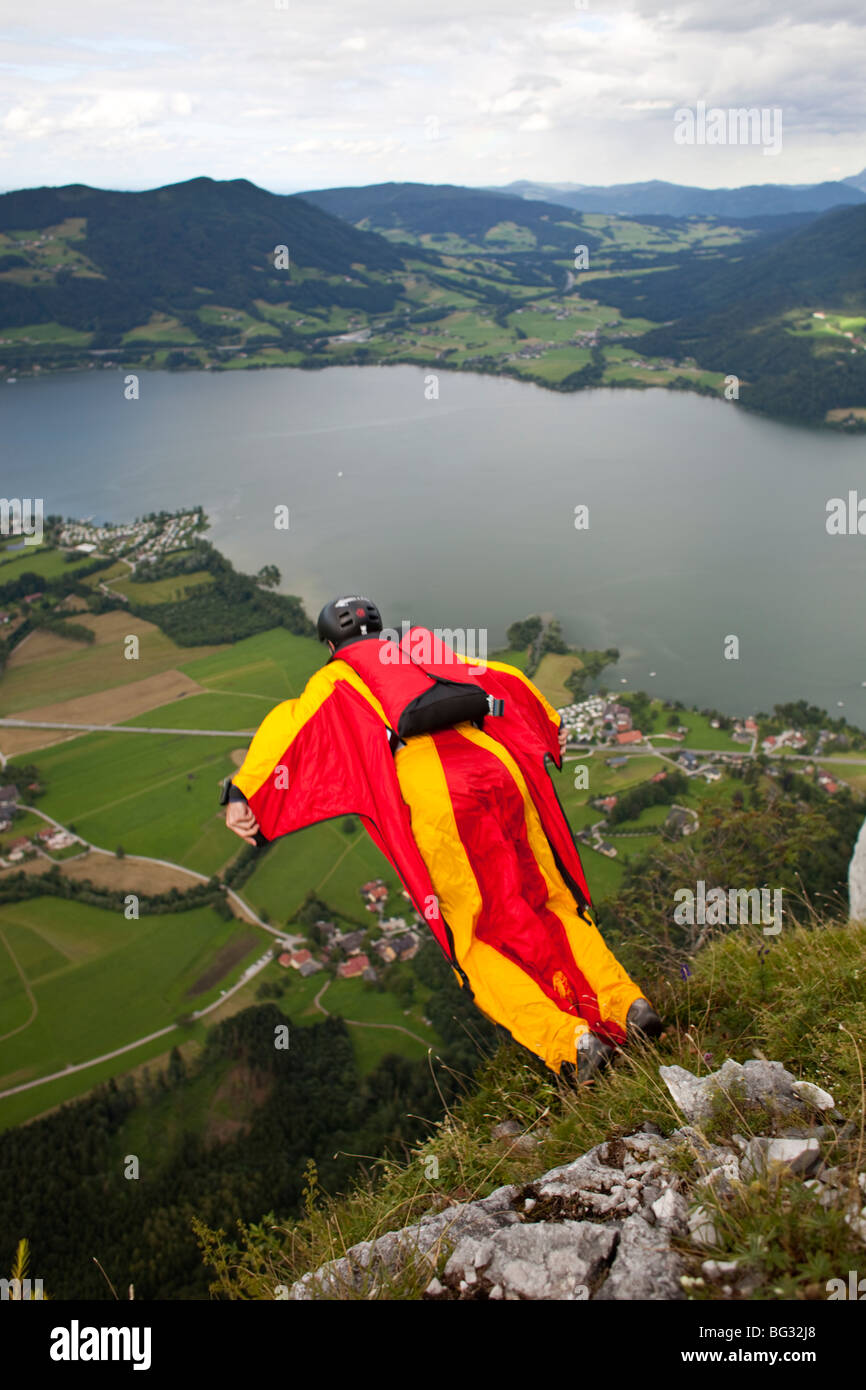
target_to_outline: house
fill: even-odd
[[[407,924],[404,918],[395,916],[385,919],[383,918],[380,923],[382,930],[389,933],[396,931],[403,932],[407,930]]]
[[[600,841],[595,847],[600,853],[608,857],[617,857],[617,849],[608,842]]]
[[[354,956],[351,960],[339,964],[337,968],[337,976],[340,978],[353,978],[362,975],[364,971],[369,967],[370,963],[368,957],[363,954]]]
[[[693,772],[698,767],[699,761],[697,755],[688,750],[684,750],[679,756],[677,760],[680,765],[689,773]]]
[[[641,732],[636,730],[629,730],[631,731],[617,733],[616,740],[617,744],[622,745],[634,744],[643,742],[643,736]]]
[[[650,780],[653,783],[659,783],[665,780],[667,776],[667,770],[661,770],[652,776]]]
[[[598,799],[595,804],[598,808],[609,812],[617,804],[618,798],[615,794]]]
[[[31,847],[30,839],[26,836],[22,836],[11,842],[8,848],[11,850],[22,850],[22,851]]]
[[[300,966],[299,971],[299,977],[306,978],[315,973],[320,972],[323,968],[321,963],[311,958]]]
[[[607,766],[613,768],[619,768],[628,764],[628,757],[620,757],[610,758],[605,760]]]
[[[278,956],[278,964],[284,968],[288,968],[291,964],[291,958],[290,953],[284,952]]]
[[[293,968],[298,970],[312,958],[311,953],[308,949],[304,948],[290,955],[290,963]]]
[[[391,943],[399,960],[410,960],[416,955],[420,944],[418,937],[412,932],[407,932],[404,936],[393,938]]]
[[[17,785],[13,784],[8,784],[0,787],[0,806],[5,810],[17,804],[20,794]]]
[[[715,767],[707,767],[704,770],[702,775],[708,783],[720,780],[722,775],[720,770]]]
[[[387,940],[379,940],[374,943],[372,949],[380,958],[385,963],[390,963],[396,959],[396,953],[392,945]]]
[[[758,731],[758,725],[754,718],[750,717],[744,721],[744,728],[745,732],[751,735],[756,735]]]
[[[355,955],[360,951],[365,939],[365,932],[362,930],[356,930],[339,936],[336,940],[336,944],[348,955]]]
[[[685,835],[691,833],[695,825],[688,812],[679,807],[673,807],[666,818],[665,827],[673,832]]]

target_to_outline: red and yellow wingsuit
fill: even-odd
[[[346,813],[357,815],[394,868],[477,1007],[558,1073],[564,1062],[575,1062],[577,1038],[589,1028],[612,1043],[624,1044],[627,1009],[642,993],[610,951],[592,920],[590,895],[575,844],[546,766],[548,759],[561,768],[558,714],[520,670],[497,662],[478,667],[456,656],[426,629],[412,628],[386,652],[383,639],[362,638],[340,646],[334,657],[310,679],[300,697],[278,705],[263,721],[233,782],[246,798],[267,841]],[[431,677],[474,682],[505,705],[503,714],[485,719],[483,732],[472,722],[398,742],[395,733],[414,651],[424,650],[423,670]]]

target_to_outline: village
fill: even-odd
[[[645,733],[633,727],[633,715],[629,706],[606,695],[597,694],[558,710],[569,733],[569,747],[578,751],[610,750],[614,756],[604,758],[605,766],[613,770],[626,768],[631,755],[642,753],[663,753],[671,769],[662,767],[648,779],[650,784],[663,784],[674,769],[689,779],[710,784],[720,782],[728,770],[741,769],[757,755],[758,746],[764,756],[764,774],[778,778],[781,768],[769,761],[789,753],[803,758],[802,775],[813,778],[827,795],[835,795],[845,783],[803,756],[811,741],[800,729],[788,728],[759,740],[759,724],[753,716],[733,720],[729,731],[731,742],[748,745],[748,751],[676,749],[689,734],[689,727],[678,720],[689,716],[687,710],[675,717],[664,732]],[[588,804],[602,813],[599,820],[576,832],[576,839],[609,859],[619,857],[619,848],[611,842],[608,818],[620,800],[618,793],[610,792],[590,800]],[[699,812],[674,801],[662,825],[666,833],[688,837],[700,828]],[[833,734],[822,728],[815,739],[811,756],[818,759]],[[618,836],[625,843],[638,832],[632,830]],[[709,729],[719,730],[721,721],[710,718]]]
[[[63,827],[49,824],[30,834],[22,834],[0,844],[0,869],[16,866],[41,854],[48,858],[69,858],[77,845],[83,854],[87,849],[76,837]],[[14,830],[14,825],[19,813],[21,794],[17,785],[11,783],[0,786],[0,837]],[[39,784],[29,784],[27,790],[35,792],[40,790]]]
[[[202,511],[197,509],[170,516],[154,516],[119,525],[108,523],[98,525],[88,520],[67,521],[59,532],[58,539],[60,546],[78,554],[122,557],[135,563],[151,563],[164,554],[180,549],[189,543],[192,534],[202,528],[204,520]]]
[[[383,879],[377,878],[364,883],[359,890],[366,911],[374,915],[374,921],[369,929],[358,928],[342,932],[333,921],[321,919],[313,923],[307,934],[314,948],[291,949],[291,942],[284,941],[278,944],[287,947],[277,957],[277,964],[284,968],[297,970],[302,979],[324,970],[328,965],[335,966],[336,977],[340,979],[360,978],[373,985],[379,981],[382,968],[393,963],[412,960],[421,947],[425,938],[414,929],[424,925],[413,909],[413,925],[409,926],[403,916],[384,916],[390,890]],[[409,893],[402,889],[402,897],[410,903]],[[371,955],[376,957],[376,965],[371,960]]]

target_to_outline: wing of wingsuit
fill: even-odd
[[[356,815],[393,866],[456,973],[481,1010],[556,1071],[575,1060],[577,1039],[589,1029],[617,1045],[625,1042],[627,1009],[642,994],[605,944],[593,920],[589,891],[574,841],[547,768],[560,767],[559,715],[520,670],[504,664],[475,665],[458,656],[427,629],[411,628],[399,643],[377,633],[348,643],[311,678],[300,697],[278,705],[263,721],[233,782],[248,801],[267,841],[346,813]],[[478,691],[503,703],[500,714],[398,739],[397,732],[431,723],[428,696],[454,698],[453,711]]]

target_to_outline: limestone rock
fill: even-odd
[[[694,1243],[706,1247],[713,1247],[719,1244],[718,1235],[711,1215],[702,1204],[694,1208],[688,1219],[689,1230]]]
[[[468,1286],[482,1278],[493,1286],[500,1286],[505,1299],[556,1300],[584,1300],[589,1298],[591,1287],[603,1270],[617,1244],[617,1232],[614,1227],[585,1222],[564,1221],[553,1223],[536,1223],[505,1228],[489,1236],[468,1236],[460,1240],[447,1262],[444,1274],[446,1283],[464,1280]]]
[[[804,1103],[794,1090],[795,1079],[779,1062],[752,1059],[741,1065],[729,1057],[716,1072],[700,1078],[678,1065],[660,1067],[659,1072],[676,1104],[690,1122],[701,1122],[710,1118],[719,1102],[729,1096],[740,1104],[771,1104],[785,1114],[803,1113]]]
[[[655,1230],[646,1222],[641,1214],[636,1213],[627,1217],[621,1228],[615,1257],[607,1277],[595,1297],[595,1301],[646,1300],[660,1301],[681,1300],[685,1297],[680,1281],[685,1268],[682,1258],[668,1248],[668,1232]]]
[[[835,1105],[832,1095],[816,1085],[807,1081],[794,1081],[792,1088],[795,1094],[811,1108],[821,1111],[833,1109]]]
[[[772,1138],[757,1136],[752,1139],[741,1159],[740,1168],[745,1181],[764,1176],[774,1165],[780,1165],[795,1173],[808,1174],[820,1163],[820,1147],[817,1138]]]
[[[863,822],[849,865],[848,881],[849,893],[849,909],[852,920],[866,920],[866,821]]]

